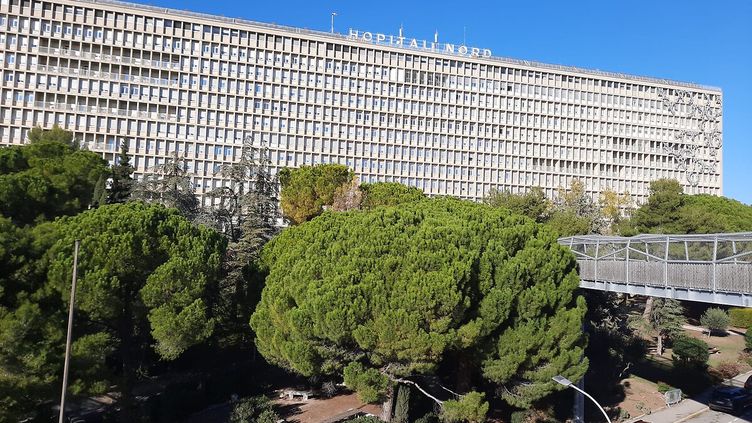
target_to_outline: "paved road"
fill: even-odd
[[[749,410],[742,415],[736,416],[716,411],[708,410],[688,420],[684,421],[684,423],[733,423],[752,422],[752,409],[747,409]]]

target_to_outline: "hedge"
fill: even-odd
[[[752,326],[752,308],[731,308],[729,311],[729,315],[731,319],[731,326],[739,328],[748,328]]]

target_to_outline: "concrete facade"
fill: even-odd
[[[394,181],[418,187],[430,195],[449,195],[480,201],[491,188],[521,192],[540,185],[550,197],[579,177],[593,196],[605,189],[629,193],[639,202],[647,198],[649,181],[665,177],[680,180],[687,193],[722,194],[722,95],[720,88],[494,57],[486,50],[453,45],[453,50],[426,48],[425,43],[379,44],[376,36],[352,30],[345,34],[320,32],[119,2],[68,0],[0,0],[0,145],[25,143],[27,131],[37,125],[48,128],[55,124],[72,131],[83,144],[112,162],[121,142],[127,142],[138,175],[177,152],[186,157],[198,194],[224,184],[215,172],[221,164],[238,160],[244,137],[269,147],[273,169],[323,163],[342,163],[353,169],[362,182]]]

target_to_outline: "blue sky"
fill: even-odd
[[[288,0],[284,1],[200,0],[141,0],[142,3],[319,30],[329,31],[331,12],[336,10],[335,29],[345,34],[349,28],[396,35],[401,24],[406,37],[431,40],[436,29],[442,42],[462,42],[464,29],[467,45],[492,49],[493,55],[699,83],[723,88],[724,102],[724,144],[723,155],[724,195],[752,204],[752,68],[752,0],[678,0],[500,1],[380,1]]]

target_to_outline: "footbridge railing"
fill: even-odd
[[[618,237],[593,235],[568,237],[559,239],[560,244],[570,247],[578,260],[581,287],[590,289],[747,307],[752,307],[752,232],[700,235],[640,235],[632,237]]]

